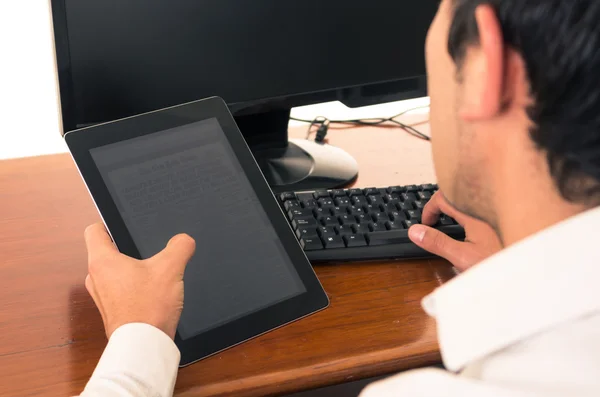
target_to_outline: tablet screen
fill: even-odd
[[[185,286],[185,303],[178,330],[184,340],[303,293],[306,289],[271,224],[216,118],[203,121],[92,149],[90,153],[142,257],[147,259],[162,250],[170,238],[179,233],[189,233],[196,241],[196,253],[188,265],[184,276]]]

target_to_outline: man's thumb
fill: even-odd
[[[436,229],[420,224],[412,226],[409,230],[409,237],[414,244],[433,254],[444,258],[452,263],[456,263],[460,256],[461,243]]]
[[[171,266],[177,266],[182,274],[187,264],[194,254],[196,245],[193,238],[186,234],[178,234],[170,239],[165,248],[157,255],[156,260],[169,262]]]

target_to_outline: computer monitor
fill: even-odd
[[[354,107],[426,95],[424,48],[426,33],[437,8],[437,0],[372,0],[368,1],[324,0],[51,0],[63,132],[212,96],[222,97],[228,104],[271,187],[276,191],[342,187],[357,176],[357,164],[349,154],[332,146],[299,139],[289,140],[287,131],[291,107],[336,100]]]

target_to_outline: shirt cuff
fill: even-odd
[[[180,353],[173,340],[162,331],[150,325],[141,323],[130,323],[120,327],[112,334],[101,358],[89,382],[94,384],[94,380],[104,380],[122,376],[130,377],[143,384],[145,389],[150,390],[158,396],[172,396],[174,388],[180,359]]]

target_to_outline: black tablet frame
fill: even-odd
[[[142,258],[90,153],[92,149],[212,118],[216,118],[256,194],[305,288],[306,292],[185,340],[177,332],[175,342],[181,353],[180,365],[184,366],[214,354],[323,309],[329,305],[329,300],[311,265],[299,244],[282,210],[267,183],[224,101],[217,97],[214,97],[68,132],[65,136],[66,143],[107,229],[120,252],[138,259]]]

